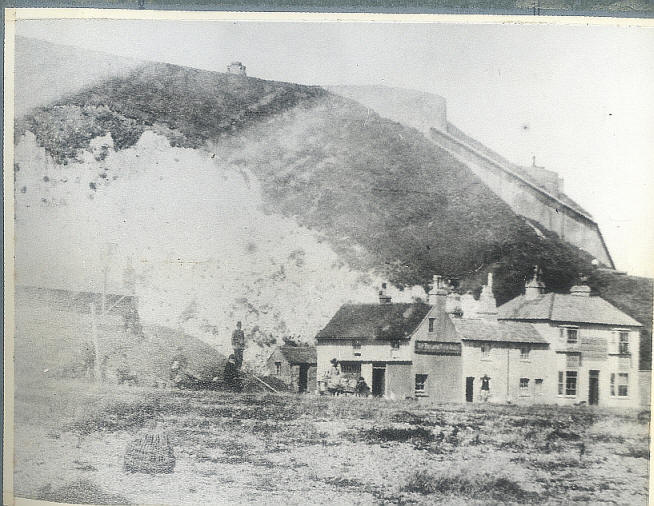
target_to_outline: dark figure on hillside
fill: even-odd
[[[491,378],[487,375],[485,374],[481,379],[481,389],[480,394],[482,402],[487,402],[489,398],[490,394],[490,380]]]
[[[103,383],[107,381],[107,370],[108,366],[109,356],[105,354],[102,359],[100,366],[101,381],[103,382]]]
[[[123,314],[124,322],[124,326],[125,332],[131,332],[134,336],[138,337],[143,338],[143,331],[138,312],[135,306],[130,305],[127,311]]]
[[[240,371],[238,366],[236,362],[236,358],[232,353],[229,357],[224,370],[224,380],[227,386],[231,389],[237,391],[241,391],[242,387],[241,382]]]
[[[238,368],[241,368],[243,361],[243,352],[245,348],[245,336],[243,331],[241,328],[242,325],[240,321],[238,321],[232,335],[232,344],[234,351],[235,362]]]
[[[86,379],[93,380],[95,379],[95,347],[93,343],[89,341],[84,341],[82,345],[81,354],[81,362],[83,370],[83,374]]]
[[[120,363],[116,370],[116,373],[118,384],[137,385],[138,383],[138,379],[136,375],[131,373],[131,371],[127,362],[127,355],[122,353]]]
[[[171,362],[170,371],[170,378],[173,383],[177,384],[183,381],[185,372],[188,365],[188,361],[186,357],[183,353],[183,348],[179,346],[176,353],[173,357]]]

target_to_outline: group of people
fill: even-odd
[[[332,395],[338,395],[348,393],[353,394],[357,396],[366,397],[370,395],[371,391],[365,380],[362,376],[356,377],[342,373],[341,367],[337,359],[334,358],[330,361],[331,365],[325,375],[325,380],[327,391]]]
[[[228,387],[240,391],[242,387],[242,375],[241,370],[243,362],[243,354],[245,347],[245,335],[242,329],[242,323],[238,321],[235,329],[232,334],[232,341],[233,353],[229,356],[225,366],[223,380]],[[170,368],[170,380],[174,386],[183,386],[191,380],[200,381],[188,371],[188,361],[183,352],[183,348],[181,346],[177,348],[177,354],[172,358]],[[217,377],[212,381],[217,381]]]

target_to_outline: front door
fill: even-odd
[[[589,370],[589,405],[597,405],[599,402],[599,370]]]
[[[466,402],[473,402],[474,390],[474,377],[466,377]]]
[[[301,394],[307,391],[308,379],[308,365],[300,365],[299,372],[299,380],[298,389]]]
[[[372,385],[372,392],[373,396],[384,396],[385,392],[385,364],[373,364]]]

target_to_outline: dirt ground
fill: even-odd
[[[284,394],[173,391],[124,387],[103,388],[81,383],[55,383],[18,390],[15,399],[15,494],[21,497],[84,503],[189,504],[363,504],[378,503],[449,504],[546,503],[614,503],[634,505],[647,504],[649,412],[612,411],[585,407],[572,408],[477,405],[423,405],[416,402]],[[168,433],[177,460],[173,473],[155,475],[123,472],[125,448],[150,419]]]

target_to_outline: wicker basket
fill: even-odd
[[[156,427],[151,428],[147,428],[139,432],[136,438],[129,443],[127,447],[124,459],[124,471],[154,474],[161,473],[169,473],[173,472],[175,465],[175,458],[172,447],[167,436],[164,431]]]

